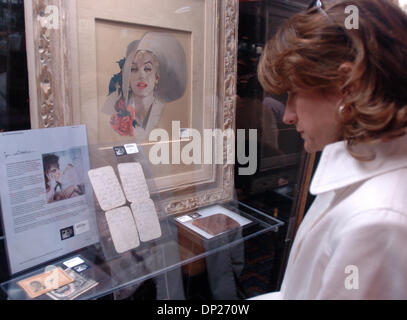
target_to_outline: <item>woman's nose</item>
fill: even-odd
[[[135,74],[134,73],[136,79],[138,79],[143,78],[145,74],[144,70],[140,69],[136,71]]]
[[[289,106],[287,102],[283,118],[283,123],[287,124],[288,125],[294,125],[297,123],[298,119],[297,115],[294,108],[291,107],[293,106]]]

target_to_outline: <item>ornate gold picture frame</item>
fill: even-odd
[[[202,133],[204,129],[220,129],[224,132],[235,127],[238,7],[238,0],[122,0],[115,2],[108,0],[25,0],[25,18],[30,97],[31,128],[44,128],[82,124],[86,124],[90,146],[102,146],[109,150],[111,146],[134,142],[133,136],[116,136],[110,140],[110,135],[105,133],[111,129],[108,116],[102,114],[101,109],[108,96],[109,78],[120,72],[119,61],[126,56],[126,49],[133,40],[140,40],[148,33],[164,33],[178,39],[186,58],[186,93],[179,99],[166,104],[157,127],[169,130],[171,121],[179,120],[182,128],[193,128]],[[224,135],[223,152],[224,164],[162,165],[150,165],[155,186],[167,214],[174,214],[231,199],[234,191],[234,164],[227,164],[226,158],[230,152]],[[154,144],[144,140],[143,145],[147,153]]]

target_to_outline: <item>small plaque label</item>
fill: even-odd
[[[139,152],[137,145],[137,144],[133,143],[135,144],[128,144],[124,145],[125,151],[126,149],[127,154],[134,154]]]
[[[193,220],[190,216],[186,215],[182,216],[177,218],[177,220],[182,223],[183,223]]]
[[[82,264],[86,262],[85,261],[79,257],[75,257],[62,263],[68,268],[72,268]]]

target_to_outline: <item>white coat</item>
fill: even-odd
[[[322,153],[319,165],[311,183],[310,192],[317,196],[300,226],[294,240],[280,292],[263,295],[253,299],[407,299],[407,135],[391,141],[368,147],[364,146],[365,150],[375,150],[376,158],[372,161],[366,162],[358,161],[348,153],[343,141],[326,146]]]

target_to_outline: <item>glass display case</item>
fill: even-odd
[[[117,299],[127,298],[133,294],[138,286],[147,280],[152,279],[156,282],[156,299],[186,299],[180,270],[182,266],[190,264],[200,259],[209,257],[207,264],[208,272],[214,272],[212,281],[214,286],[234,286],[233,282],[228,282],[228,278],[233,278],[234,266],[229,264],[228,256],[232,254],[236,256],[236,268],[243,263],[243,248],[240,246],[244,241],[268,231],[276,231],[281,224],[278,220],[263,215],[255,211],[254,215],[243,206],[243,210],[234,209],[233,212],[241,217],[246,217],[253,221],[252,225],[236,233],[231,233],[210,241],[203,241],[199,238],[192,240],[182,233],[187,232],[179,228],[173,220],[167,219],[160,224],[167,224],[168,229],[164,230],[166,234],[160,239],[151,243],[143,244],[140,248],[106,261],[98,246],[80,250],[62,259],[53,261],[50,265],[67,269],[66,264],[74,258],[79,260],[80,264],[74,266],[85,266],[86,270],[73,271],[89,281],[94,280],[98,284],[74,299],[94,299],[103,297],[113,293]],[[2,289],[8,299],[32,299],[18,283],[51,269],[47,266],[25,273],[1,284]],[[50,295],[41,295],[35,299],[51,299],[53,293],[67,290],[70,294],[74,289],[63,287],[52,291]],[[205,248],[197,251],[196,247]],[[61,300],[68,296],[60,296]]]
[[[234,199],[227,199],[191,209],[183,209],[173,214],[168,214],[168,208],[172,208],[168,201],[176,198],[177,189],[171,195],[158,189],[154,176],[158,170],[151,167],[143,145],[138,145],[137,150],[126,148],[124,154],[115,147],[81,145],[81,141],[86,140],[85,126],[35,130],[17,131],[19,138],[6,136],[0,137],[4,146],[11,138],[15,145],[5,148],[8,156],[2,159],[2,175],[5,179],[1,185],[3,217],[10,279],[0,285],[7,299],[96,299],[112,294],[117,299],[130,298],[142,283],[154,278],[157,299],[185,299],[182,268],[205,258],[210,285],[216,298],[237,297],[235,275],[239,275],[244,264],[244,243],[265,233],[278,231],[284,223]],[[65,149],[51,152],[61,145],[60,139],[68,134],[71,138]],[[11,153],[14,148],[22,150],[29,146],[32,151],[28,153]],[[61,282],[66,279],[55,270],[61,270],[73,280],[69,283]],[[57,282],[53,290],[47,290],[46,281]],[[52,189],[52,173],[56,175],[59,184]],[[47,145],[40,144],[45,138],[49,139]],[[200,191],[187,195],[193,198]],[[70,192],[71,186],[75,186],[77,190]],[[34,194],[39,188],[45,191]]]

